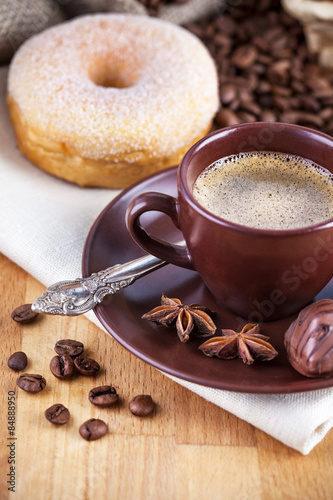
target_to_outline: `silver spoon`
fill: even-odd
[[[168,263],[151,255],[147,255],[123,264],[117,264],[104,270],[97,272],[86,278],[78,278],[74,280],[67,280],[58,282],[48,287],[44,293],[32,303],[32,310],[42,313],[48,314],[72,316],[83,314],[94,308],[107,295],[116,293],[130,285],[139,278],[167,264]],[[185,241],[176,243],[181,246],[185,246]]]

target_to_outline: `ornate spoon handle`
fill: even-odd
[[[74,316],[86,313],[100,303],[106,295],[114,294],[126,287],[130,285],[139,278],[167,264],[166,262],[150,255],[148,255],[123,264],[118,264],[106,269],[93,274],[86,278],[78,278],[74,280],[67,280],[58,282],[48,287],[41,297],[37,298],[32,305],[32,310],[47,314]],[[186,243],[182,241],[177,243],[183,247]]]

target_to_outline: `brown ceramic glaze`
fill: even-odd
[[[279,354],[274,360],[267,362],[257,362],[250,366],[245,365],[240,359],[226,360],[207,357],[197,348],[205,339],[192,336],[186,344],[180,343],[175,329],[162,327],[141,319],[143,314],[159,304],[162,292],[171,297],[179,297],[184,304],[201,303],[217,313],[214,317],[218,335],[222,328],[241,329],[246,320],[237,316],[222,305],[218,305],[197,272],[172,265],[167,265],[143,277],[119,293],[105,297],[102,303],[94,308],[95,314],[107,331],[122,345],[144,361],[164,372],[195,383],[226,390],[257,393],[282,393],[304,391],[324,388],[333,386],[333,378],[307,378],[298,373],[289,363],[284,345],[284,334],[297,315],[277,321],[262,323],[261,332],[271,338],[269,342],[276,348]],[[125,214],[129,203],[136,196],[145,191],[154,191],[166,193],[172,196],[177,196],[177,168],[162,171],[125,191],[108,205],[94,223],[88,236],[84,250],[82,268],[84,277],[118,263],[123,263],[146,254],[132,239],[126,229],[125,222]],[[146,229],[160,238],[165,238],[169,241],[175,242],[181,239],[181,234],[165,214],[150,212],[142,216]],[[333,298],[333,279],[315,299]]]
[[[250,321],[270,321],[288,316],[304,306],[326,285],[333,275],[333,219],[307,228],[281,231],[249,228],[226,221],[213,215],[200,206],[192,197],[192,187],[200,172],[219,158],[242,152],[258,150],[274,151],[298,155],[311,160],[333,172],[333,139],[319,132],[298,126],[279,123],[250,123],[223,129],[213,133],[199,141],[185,155],[178,169],[178,197],[171,197],[166,194],[143,193],[133,200],[127,212],[127,223],[129,232],[136,242],[148,252],[176,265],[196,269],[214,296],[218,304],[226,306],[235,313],[245,317]],[[166,213],[182,232],[188,248],[184,250],[157,240],[141,226],[140,218],[143,213],[152,210]]]

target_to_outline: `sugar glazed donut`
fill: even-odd
[[[14,56],[9,69],[7,103],[20,150],[32,162],[51,174],[83,186],[100,186],[114,188],[126,187],[154,172],[177,164],[190,146],[209,131],[218,106],[218,84],[214,62],[202,42],[186,30],[171,23],[149,17],[123,14],[99,14],[84,16],[48,29],[25,42]]]

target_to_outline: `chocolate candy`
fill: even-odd
[[[323,299],[311,304],[305,308],[301,310],[297,318],[292,322],[285,335],[285,346],[287,350],[288,359],[294,369],[303,375],[309,377],[328,377],[333,376],[333,300],[329,299]]]

